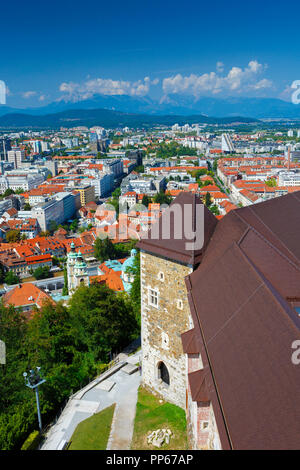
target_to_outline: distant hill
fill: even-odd
[[[110,128],[124,127],[124,126],[145,128],[157,125],[172,125],[175,123],[182,125],[187,122],[191,124],[198,123],[214,124],[245,123],[257,122],[257,119],[238,117],[214,118],[201,115],[192,115],[188,116],[174,115],[155,115],[126,113],[104,109],[73,109],[56,113],[41,115],[37,115],[17,113],[6,114],[0,117],[0,128],[51,128],[84,126],[91,127],[95,125],[100,125]]]
[[[300,105],[278,99],[270,98],[226,97],[227,98],[203,97],[197,99],[191,96],[179,95],[177,94],[165,96],[161,101],[155,100],[149,97],[135,97],[124,95],[106,95],[96,94],[90,98],[77,102],[73,102],[63,99],[51,103],[46,106],[23,109],[15,109],[4,105],[0,105],[0,116],[8,114],[28,114],[37,116],[42,115],[54,114],[69,110],[87,110],[104,109],[114,111],[118,110],[123,113],[162,116],[171,115],[178,116],[203,115],[216,118],[239,116],[261,119],[276,119],[280,118],[293,119],[300,119]]]

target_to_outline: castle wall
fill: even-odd
[[[213,408],[212,403],[210,402],[197,402],[192,400],[190,387],[188,383],[188,396],[187,419],[187,423],[188,437],[191,448],[195,450],[197,449],[206,450],[217,450],[221,449],[221,445]],[[200,354],[188,354],[188,373],[203,369],[203,362]]]
[[[191,267],[143,252],[141,252],[141,286],[142,308],[142,348],[143,360],[142,364],[143,384],[169,401],[181,407],[186,409],[187,371],[187,357],[183,352],[181,339],[180,335],[192,327],[191,319],[184,278],[193,271]],[[159,366],[162,361],[165,365],[169,374],[170,382],[168,386],[162,379]]]

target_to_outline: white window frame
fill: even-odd
[[[154,308],[158,308],[159,302],[159,291],[150,287],[148,287],[148,305],[154,307]],[[151,297],[158,299],[156,304],[151,301]],[[154,296],[153,294],[154,292]]]

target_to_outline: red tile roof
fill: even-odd
[[[14,305],[15,307],[30,306],[36,306],[39,308],[41,308],[44,302],[49,301],[54,303],[53,299],[43,291],[35,285],[31,283],[25,283],[17,286],[13,289],[4,294],[3,299],[5,305]]]

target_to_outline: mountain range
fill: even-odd
[[[37,115],[20,113],[12,113],[6,114],[0,117],[0,128],[38,128],[43,129],[48,128],[53,129],[62,127],[71,128],[81,126],[91,127],[96,125],[100,125],[107,128],[122,128],[126,126],[134,128],[147,128],[159,125],[171,126],[176,123],[182,125],[188,122],[190,124],[196,123],[211,124],[243,124],[257,122],[256,119],[240,117],[212,118],[201,115],[192,115],[188,116],[176,115],[161,115],[143,114],[127,113],[105,109],[71,109],[61,112],[42,115]]]
[[[178,121],[191,122],[190,117],[194,118],[193,122],[214,122],[220,118],[226,118],[226,122],[236,121],[247,122],[247,119],[241,121],[241,117],[254,119],[289,119],[300,120],[300,105],[273,98],[256,98],[234,97],[220,98],[205,97],[197,99],[181,95],[168,95],[159,101],[148,97],[135,97],[124,95],[97,95],[85,100],[74,102],[63,99],[51,103],[46,106],[32,108],[18,109],[6,106],[0,105],[0,127],[17,126],[27,126],[54,127],[61,126],[70,127],[67,122],[72,120],[77,121],[77,125],[88,125],[92,123],[99,124],[95,119],[104,118],[107,126],[116,127],[123,125],[133,125],[133,122],[143,122],[148,125],[159,124],[171,124]]]

